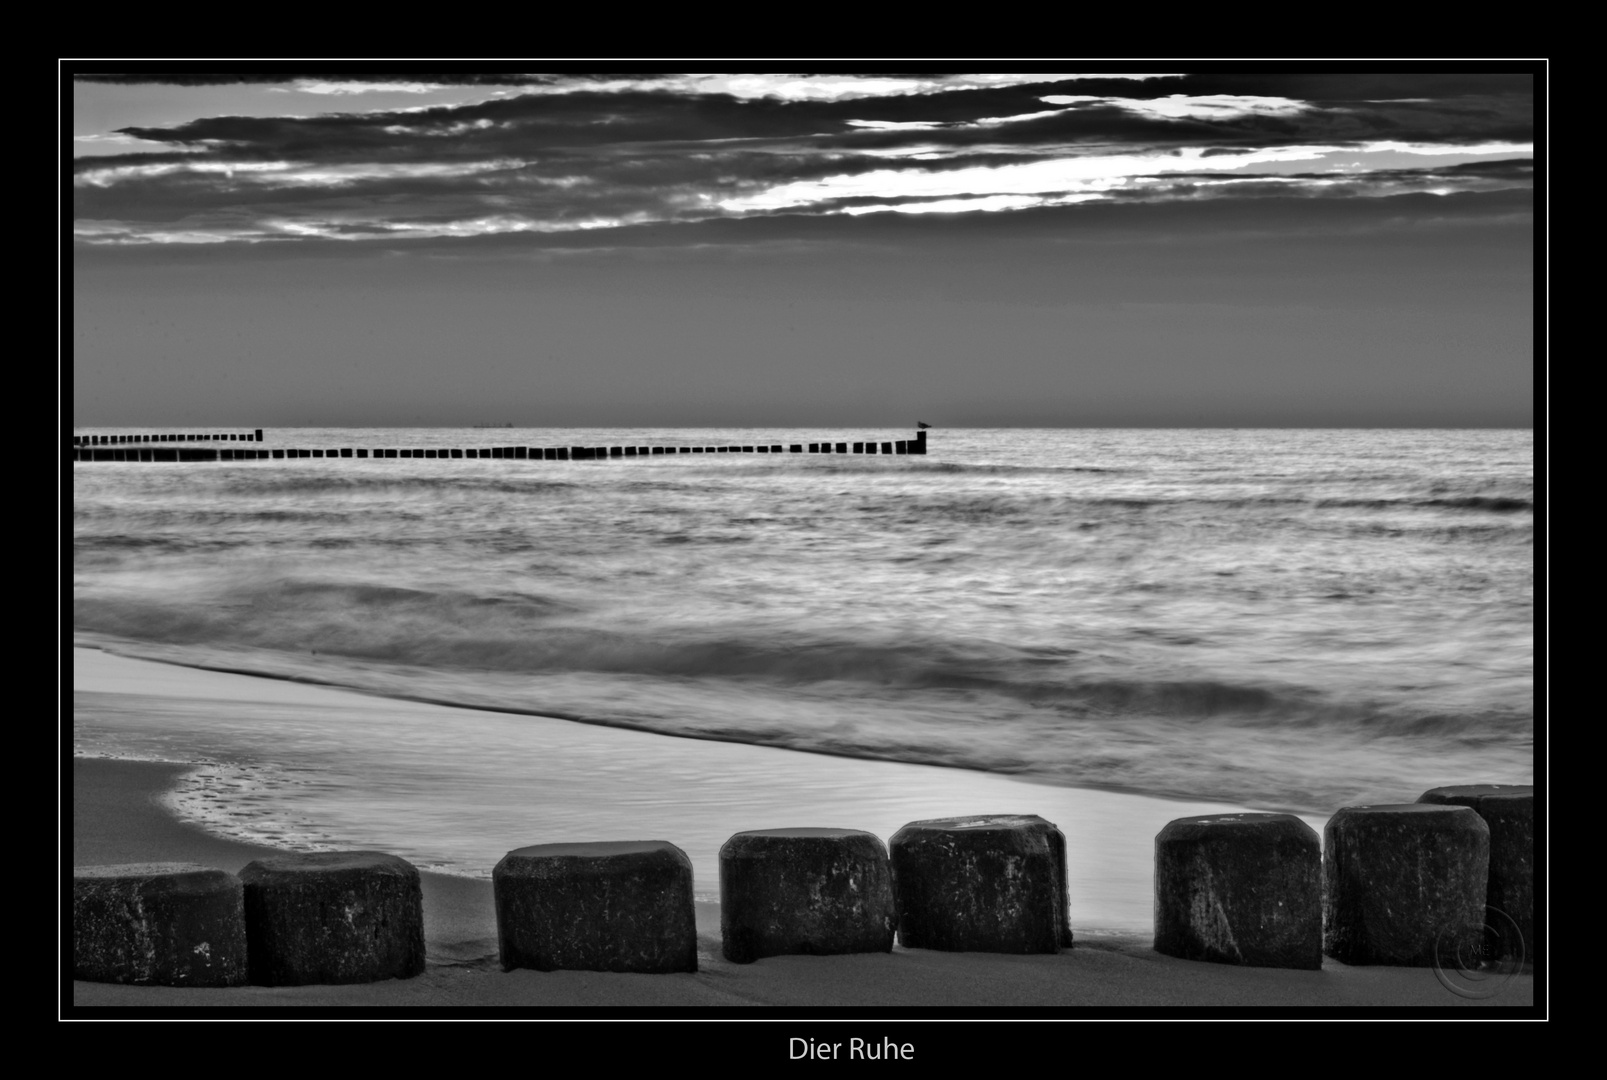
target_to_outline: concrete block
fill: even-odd
[[[504,969],[575,970],[650,973],[693,972],[697,970],[696,932],[690,859],[676,845],[661,841],[544,844],[510,851],[492,870],[501,962]]]
[[[220,987],[244,984],[247,978],[247,945],[240,878],[225,871],[184,862],[75,867],[72,875],[74,979],[144,985]]]
[[[1491,831],[1476,812],[1467,807],[1414,803],[1341,808],[1329,821],[1324,834],[1324,953],[1345,963],[1432,966],[1438,957],[1473,955],[1481,951]]]
[[[1181,818],[1170,823],[1157,835],[1155,845],[1155,950],[1186,959],[1251,966],[1320,969],[1322,961],[1321,884],[1321,849],[1318,834],[1293,814],[1243,813]]]
[[[910,822],[889,841],[900,942],[908,948],[1019,953],[1052,953],[1071,943],[1069,921],[1064,834],[1052,824],[1034,815],[983,815]]]
[[[743,832],[730,837],[719,852],[722,944],[727,961],[747,964],[763,957],[792,954],[825,955],[864,952],[891,952],[896,922],[890,866],[884,844],[872,833],[844,829],[798,828]]]
[[[281,855],[253,861],[242,869],[251,982],[261,985],[349,984],[421,975],[426,964],[419,871],[403,859],[380,852],[356,851]]]

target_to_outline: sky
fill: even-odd
[[[1038,72],[528,73],[361,68],[265,72],[64,64],[62,115],[70,104],[70,337],[72,421],[76,427],[567,426],[1036,426],[1530,426],[1534,423],[1536,100],[1541,64],[1422,71],[1170,64],[1042,65]]]

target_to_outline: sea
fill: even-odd
[[[787,453],[673,454],[579,461],[410,457],[71,464],[73,642],[124,656],[289,679],[474,710],[512,726],[549,718],[676,737],[790,750],[1325,817],[1344,805],[1413,801],[1425,788],[1450,783],[1532,783],[1535,770],[1535,486],[1532,430],[931,429],[926,456]],[[299,801],[339,790],[350,821],[395,819],[397,748],[472,793],[479,768],[506,767],[507,746],[426,710],[399,710],[385,734],[329,725],[299,758],[285,737],[276,768],[253,773],[254,797],[280,800],[279,830]],[[259,449],[757,445],[907,439],[911,432],[879,429],[731,429],[269,428]],[[74,754],[172,759],[171,738],[80,719],[72,733]],[[435,866],[483,875],[487,866],[450,866],[453,835],[484,829],[470,797],[461,813],[431,818]],[[196,757],[226,771],[234,756],[263,765],[262,731],[230,736],[223,724]],[[282,843],[228,808],[227,786],[195,813],[243,838]],[[368,741],[344,748],[339,780],[317,775],[340,739]],[[80,428],[74,434],[131,434],[154,429]]]

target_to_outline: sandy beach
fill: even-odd
[[[496,931],[490,881],[426,872],[423,876],[428,969],[418,978],[358,986],[248,987],[218,990],[123,986],[72,981],[64,971],[64,1016],[128,1015],[126,1007],[171,1015],[213,1008],[309,1007],[357,1017],[360,1009],[437,1008],[458,1019],[523,1007],[551,1017],[573,1007],[597,1007],[596,1016],[652,1015],[681,1006],[703,1006],[697,1017],[806,1015],[820,1020],[870,1011],[919,1021],[954,1011],[1000,1019],[1089,1006],[1144,1013],[1144,1009],[1375,1008],[1449,1009],[1535,1006],[1535,977],[1527,972],[1511,978],[1491,997],[1453,995],[1428,968],[1349,967],[1327,959],[1320,971],[1256,969],[1182,961],[1156,953],[1146,932],[1089,925],[1088,908],[1131,915],[1137,904],[1079,902],[1079,897],[1132,888],[1131,875],[1151,860],[1155,815],[1187,816],[1194,805],[1111,793],[1020,784],[1005,778],[934,769],[956,781],[1014,784],[1018,803],[991,809],[1041,813],[1067,830],[1076,946],[1053,957],[955,954],[895,947],[891,954],[769,958],[747,966],[728,963],[720,955],[718,907],[706,900],[698,904],[699,972],[659,976],[501,970],[496,955]],[[219,837],[180,820],[163,800],[193,764],[75,756],[69,776],[73,865],[169,861],[195,862],[234,871],[271,850]],[[285,682],[133,661],[94,650],[74,649],[75,724],[86,707],[99,718],[179,714],[200,699],[284,710],[328,708],[440,708]],[[910,767],[656,736],[552,721],[583,742],[646,738],[665,750],[773,769],[773,755],[784,754],[805,770],[885,770],[887,777]],[[1093,849],[1081,860],[1077,823],[1056,816],[1075,812],[1020,805],[1023,793],[1040,793],[1046,806],[1068,796],[1103,810],[1102,842],[1128,855],[1115,883],[1085,880],[1110,858]],[[670,821],[641,828],[681,844]],[[1148,819],[1126,800],[1160,804]],[[747,1006],[772,1006],[786,1011],[750,1012]],[[937,1029],[923,1029],[934,1046]],[[968,802],[952,812],[975,812]]]

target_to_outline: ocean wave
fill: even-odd
[[[1075,495],[983,496],[982,501],[1025,511],[1050,505],[1114,507],[1140,509],[1155,507],[1196,507],[1238,509],[1285,507],[1390,510],[1417,507],[1511,512],[1535,509],[1531,500],[1501,496],[1474,496],[1455,498],[1418,498],[1412,497],[1353,499],[1292,496],[1205,496],[1191,494],[1179,496],[1079,496]]]
[[[1012,476],[1052,475],[1086,473],[1105,474],[1132,474],[1142,470],[1131,467],[1017,465],[999,464],[972,464],[924,460],[911,463],[922,472],[961,475],[989,475]]]
[[[262,473],[240,472],[219,475],[217,481],[219,495],[259,497],[325,495],[355,495],[367,493],[480,492],[503,494],[534,494],[574,488],[576,481],[546,477],[498,477],[471,474],[437,475],[318,473],[309,471],[304,473]]]
[[[212,606],[181,605],[126,597],[82,597],[74,602],[75,629],[163,646],[251,649],[268,666],[299,673],[308,656],[323,680],[344,684],[364,665],[388,665],[409,672],[408,683],[462,686],[476,676],[623,676],[657,682],[744,686],[776,694],[877,699],[904,694],[939,694],[952,701],[971,696],[993,703],[980,709],[1039,710],[1118,723],[1126,716],[1194,723],[1222,721],[1245,727],[1343,728],[1369,738],[1392,736],[1478,737],[1532,723],[1532,718],[1488,708],[1471,714],[1385,700],[1355,700],[1331,688],[1155,671],[1148,662],[1070,648],[1019,647],[988,640],[867,631],[858,637],[771,626],[601,628],[586,624],[592,613],[564,597],[523,592],[486,595],[364,583],[293,580],[234,588]]]
[[[1488,496],[1469,496],[1469,497],[1421,500],[1420,505],[1460,509],[1482,510],[1505,513],[1523,511],[1533,511],[1535,507],[1532,500],[1506,497]]]
[[[1422,509],[1472,511],[1507,514],[1534,510],[1530,500],[1500,496],[1474,496],[1458,498],[1421,498],[1317,499],[1295,496],[1203,496],[1196,494],[1173,496],[1084,495],[1063,493],[967,493],[944,497],[905,498],[899,508],[908,522],[918,522],[924,515],[966,523],[1009,520],[1029,524],[1050,524],[1072,516],[1090,516],[1105,512],[1179,511],[1207,515],[1222,511],[1290,511],[1275,522],[1285,527],[1301,527],[1299,511],[1315,510],[1409,511]],[[1423,514],[1415,527],[1438,527],[1435,519]],[[866,509],[886,509],[873,505]]]
[[[1428,507],[1440,509],[1457,509],[1489,511],[1507,513],[1534,509],[1533,502],[1527,499],[1502,496],[1468,496],[1455,498],[1426,498],[1322,499],[1313,501],[1311,505],[1328,508],[1381,509],[1387,510],[1408,507]]]

